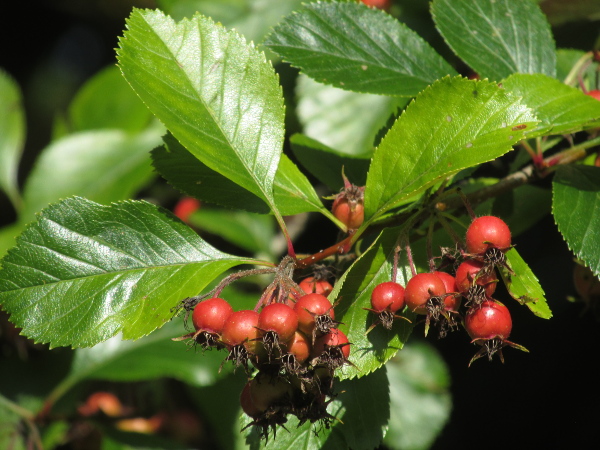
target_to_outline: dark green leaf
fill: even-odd
[[[452,400],[450,392],[450,375],[443,359],[433,346],[422,340],[408,343],[403,350],[386,365],[390,388],[390,416],[389,427],[384,440],[387,447],[394,450],[426,450],[430,448],[448,420],[452,409]]]
[[[54,142],[41,153],[27,180],[23,193],[24,207],[19,220],[24,223],[34,219],[34,214],[49,204],[63,198],[74,195],[85,197],[91,200],[106,204],[111,202],[130,198],[142,188],[153,176],[149,154],[150,150],[160,143],[161,128],[155,127],[134,136],[120,130],[104,130],[80,132],[65,137]]]
[[[276,74],[264,56],[233,31],[228,31],[208,18],[198,15],[191,20],[185,19],[177,23],[159,11],[134,10],[127,22],[128,29],[120,40],[118,55],[119,64],[125,77],[149,108],[193,155],[209,167],[232,180],[265,201],[274,210],[273,185],[282,149],[284,135],[283,124],[284,117],[283,98]]]
[[[565,165],[558,169],[553,182],[553,214],[559,230],[576,257],[581,260],[594,272],[596,276],[600,276],[600,217],[600,168],[591,166],[571,165]]]
[[[556,57],[554,41],[546,18],[537,4],[530,0],[434,0],[432,7],[432,14],[437,27],[452,50],[472,68],[480,77],[498,81],[514,73],[541,73],[551,77],[555,76]]]
[[[80,198],[69,198],[42,211],[37,221],[29,226],[17,240],[17,245],[3,258],[0,273],[0,301],[15,325],[23,329],[23,334],[38,342],[50,343],[52,347],[61,346],[85,347],[95,345],[121,332],[124,339],[137,339],[164,325],[173,315],[171,309],[186,297],[197,294],[213,279],[227,269],[251,261],[222,253],[206,243],[188,227],[164,210],[143,201],[127,201],[105,206]]]
[[[69,113],[72,129],[76,131],[99,129],[120,129],[130,132],[139,132],[148,124],[152,116],[148,110],[124,79],[116,66],[110,66],[92,77],[77,93],[69,108]]]
[[[346,367],[339,376],[343,379],[365,376],[381,367],[402,348],[411,333],[412,325],[406,320],[397,319],[391,331],[385,330],[380,324],[367,334],[367,330],[377,318],[373,313],[364,309],[371,307],[370,300],[371,292],[379,283],[391,280],[391,276],[394,250],[399,243],[398,238],[407,231],[399,226],[398,228],[386,228],[377,239],[353,264],[337,282],[330,299],[340,301],[336,307],[336,319],[343,323],[340,328],[352,343],[350,361],[354,364]],[[397,281],[404,286],[410,277],[405,259],[401,257]],[[405,314],[412,320],[415,316],[411,313],[403,312]]]
[[[178,319],[147,336],[135,341],[125,341],[116,336],[91,348],[80,349],[76,350],[70,372],[62,384],[73,385],[85,379],[107,380],[128,382],[167,377],[175,378],[194,386],[210,385],[215,382],[220,366],[226,355],[221,352],[213,351],[203,352],[188,345],[184,342],[176,342],[171,339],[190,332],[184,328],[182,319]]]
[[[309,77],[299,75],[297,93],[298,99],[297,113],[303,126],[303,132],[308,136],[342,153],[363,157],[370,157],[374,146],[374,141],[378,132],[386,123],[391,114],[395,113],[397,108],[406,104],[406,98],[398,98],[369,94],[363,94],[346,91],[312,81]],[[356,113],[360,111],[368,111],[368,114]]]
[[[447,75],[453,75],[457,72],[419,36],[403,24],[381,10],[356,2],[314,2],[306,5],[283,20],[265,40],[265,45],[306,74],[317,81],[351,91],[396,96],[412,97],[434,81]]]
[[[268,207],[259,198],[227,178],[211,169],[197,159],[188,151],[171,135],[162,137],[165,145],[156,149],[152,153],[153,163],[157,171],[179,190],[193,197],[230,208],[265,214],[269,212]],[[274,195],[280,212],[284,215],[292,215],[310,211],[320,211],[324,214],[328,214],[310,183],[294,164],[286,156],[282,154],[275,180]]]
[[[514,144],[523,138],[524,132],[535,124],[536,120],[529,109],[516,97],[488,81],[473,81],[458,77],[447,78],[436,82],[416,97],[383,139],[375,152],[368,174],[365,192],[365,214],[367,219],[376,217],[395,207],[426,188],[459,171],[493,159],[509,151]]]
[[[502,84],[505,89],[522,98],[524,103],[531,108],[540,122],[535,129],[530,130],[525,134],[529,138],[544,135],[559,135],[573,133],[588,128],[594,128],[600,126],[600,101],[584,94],[581,90],[568,86],[557,80],[541,74],[514,74],[503,80]]]
[[[544,292],[538,280],[529,267],[513,247],[506,254],[507,263],[515,274],[510,274],[506,268],[500,268],[500,272],[506,287],[510,295],[520,303],[526,305],[536,316],[547,319],[552,318],[552,313],[546,301]]]
[[[21,93],[18,85],[10,76],[0,69],[0,190],[4,190],[15,207],[20,207],[20,199],[17,182],[18,167],[24,143],[25,135],[25,119],[22,107],[22,102]]]
[[[323,183],[334,193],[338,192],[344,185],[342,174],[342,169],[349,180],[356,185],[361,186],[366,183],[366,175],[370,162],[370,158],[361,158],[343,153],[337,151],[307,136],[300,134],[295,134],[290,137],[290,142],[294,155],[303,166],[313,175]]]
[[[200,210],[192,214],[189,220],[191,225],[197,227],[202,230],[217,235],[241,248],[256,254],[261,253],[274,257],[272,245],[275,235],[275,223],[272,216],[268,215],[262,215],[241,211],[234,211],[202,207]]]

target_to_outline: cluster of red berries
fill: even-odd
[[[495,216],[483,216],[473,220],[466,232],[466,251],[461,252],[463,259],[452,274],[442,271],[415,274],[404,287],[394,281],[382,283],[375,287],[371,296],[371,311],[377,314],[377,319],[368,331],[380,323],[389,330],[396,318],[405,318],[397,313],[405,307],[416,314],[425,316],[425,335],[432,324],[438,329],[440,337],[444,337],[447,332],[458,328],[462,324],[474,343],[479,344],[481,348],[472,359],[471,362],[485,354],[490,358],[497,352],[503,361],[502,348],[508,345],[526,351],[525,348],[508,340],[512,327],[512,320],[509,310],[501,303],[492,298],[498,281],[496,266],[503,266],[510,270],[506,262],[505,253],[511,246],[511,233],[505,222]]]
[[[333,306],[326,296],[333,288],[327,281],[308,277],[297,286],[301,289],[285,297],[285,302],[278,301],[279,296],[271,295],[268,301],[259,300],[259,310],[245,310],[235,311],[227,301],[218,297],[209,298],[201,301],[193,307],[192,320],[195,331],[177,339],[187,339],[205,349],[214,348],[228,352],[224,362],[231,361],[236,367],[243,366],[249,379],[242,392],[240,400],[243,411],[254,420],[250,423],[259,427],[263,437],[267,438],[269,431],[286,422],[289,413],[297,416],[300,423],[321,421],[327,428],[333,418],[325,409],[333,396],[333,382],[335,370],[348,363],[350,344],[345,334],[337,328]]]

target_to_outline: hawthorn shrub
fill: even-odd
[[[524,323],[512,323],[511,310],[528,310],[530,322],[553,317],[542,286],[512,241],[550,213],[574,256],[595,278],[600,274],[599,191],[600,102],[595,98],[599,53],[556,49],[548,21],[534,1],[433,0],[430,11],[436,28],[456,58],[445,58],[396,17],[390,1],[383,10],[357,2],[287,2],[270,12],[285,16],[254,43],[200,12],[178,20],[160,10],[132,10],[116,50],[118,69],[109,68],[90,81],[73,100],[62,132],[40,156],[21,192],[15,178],[23,137],[23,117],[17,85],[2,72],[0,185],[18,212],[18,220],[1,233],[0,302],[11,323],[36,344],[76,348],[68,372],[49,394],[27,404],[16,398],[0,397],[10,427],[0,441],[55,446],[76,441],[91,418],[105,445],[120,449],[135,430],[151,434],[150,440],[137,440],[135,445],[160,445],[166,434],[190,445],[202,445],[203,436],[184,434],[202,419],[192,413],[163,411],[152,416],[109,393],[95,392],[65,414],[60,407],[68,392],[85,380],[138,381],[170,377],[211,394],[196,400],[219,433],[218,442],[222,447],[289,448],[302,439],[306,448],[401,448],[416,440],[422,449],[432,444],[450,413],[447,397],[439,399],[442,420],[424,416],[417,431],[398,426],[398,356],[415,354],[406,344],[412,333],[434,339],[461,333],[472,352],[469,371],[498,358],[508,365],[515,350],[527,351],[527,341],[507,341],[510,334]],[[183,196],[172,212],[157,203],[133,198],[157,173]],[[284,97],[278,70],[298,69],[296,99]],[[338,230],[324,248],[303,248],[302,237],[328,229]],[[386,283],[395,288],[388,298],[372,291]],[[416,350],[439,364],[419,343]],[[511,207],[499,207],[509,194]]]

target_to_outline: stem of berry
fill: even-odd
[[[405,247],[407,254],[407,259],[409,266],[411,270],[412,277],[416,276],[417,273],[412,254],[412,252],[409,244],[408,241]]]
[[[296,261],[295,265],[296,269],[302,269],[307,267],[328,257],[338,254],[343,254],[347,253],[350,249],[353,243],[352,239],[354,235],[349,235],[348,237],[328,248],[320,251],[312,255],[302,259]]]

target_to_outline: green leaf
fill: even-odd
[[[290,143],[294,155],[305,168],[320,181],[326,185],[333,192],[338,192],[344,185],[342,174],[342,168],[347,177],[353,184],[361,186],[366,183],[366,175],[370,162],[370,158],[362,158],[339,152],[309,137],[301,134],[295,134],[290,137]]]
[[[514,74],[503,80],[502,84],[505,89],[518,96],[522,97],[525,104],[531,108],[540,122],[536,128],[530,130],[525,134],[529,138],[545,135],[558,135],[574,133],[583,129],[600,127],[600,101],[584,94],[581,90],[568,86],[557,80],[541,74]]]
[[[391,114],[395,112],[397,108],[405,104],[407,99],[395,99],[391,97],[369,94],[363,94],[346,91],[312,81],[309,77],[300,75],[298,79],[297,94],[298,98],[297,113],[306,135],[342,153],[361,157],[365,156],[370,157],[374,146],[374,140],[378,132],[386,123]],[[368,111],[370,114],[357,114],[357,111]]]
[[[530,0],[479,0],[475,2],[471,0],[434,0],[432,6],[432,14],[438,29],[452,50],[472,68],[480,77],[499,81],[514,73],[541,73],[554,78],[556,62],[555,46],[548,21],[537,4]]]
[[[408,343],[403,350],[386,365],[390,387],[390,416],[389,427],[384,440],[385,445],[392,450],[426,450],[430,448],[449,419],[452,407],[452,400],[450,390],[450,376],[449,371],[442,357],[432,345],[422,340],[418,340]]]
[[[371,293],[375,286],[391,279],[394,250],[399,243],[398,238],[407,231],[401,227],[386,228],[377,239],[352,265],[337,282],[334,290],[329,297],[332,301],[339,301],[335,308],[336,319],[342,322],[340,329],[345,333],[352,344],[350,358],[352,365],[345,367],[339,377],[343,379],[361,377],[373,372],[382,366],[401,349],[412,331],[412,323],[397,318],[391,331],[385,330],[380,324],[367,334],[367,330],[376,319],[373,313],[363,308],[371,308],[370,299]],[[397,282],[405,286],[411,274],[402,255],[399,263]],[[405,310],[402,314],[413,320],[415,315]]]
[[[69,117],[72,128],[77,131],[108,128],[109,129],[121,129],[130,132],[138,132],[145,128],[150,121],[151,115],[143,103],[123,78],[117,67],[109,66],[95,75],[78,91],[69,108]]]
[[[135,341],[123,341],[120,336],[116,336],[91,348],[77,349],[72,364],[69,374],[62,383],[62,389],[67,385],[71,386],[86,379],[105,380],[127,382],[156,379],[162,377],[175,378],[193,386],[212,385],[218,377],[219,367],[226,356],[221,352],[202,352],[190,347],[183,342],[174,342],[171,338],[187,334],[181,320],[175,320],[149,335]]]
[[[536,316],[547,319],[552,318],[552,313],[546,301],[544,292],[537,278],[519,254],[515,248],[511,248],[506,254],[506,259],[514,274],[512,274],[505,268],[500,267],[500,274],[510,295],[520,303],[526,305]]]
[[[192,17],[197,11],[230,28],[234,28],[247,39],[256,42],[262,39],[272,26],[276,24],[283,17],[302,5],[302,0],[263,0],[259,1],[253,0],[221,0],[217,2],[213,0],[158,0],[159,7],[173,18],[179,20],[185,17]]]
[[[263,253],[273,257],[272,245],[275,237],[275,223],[272,216],[255,214],[243,211],[234,211],[202,207],[200,210],[192,214],[189,220],[191,225],[208,232],[217,235],[241,248],[254,254]]]
[[[0,69],[0,189],[4,190],[8,197],[16,208],[20,208],[20,196],[17,183],[18,167],[24,144],[25,134],[25,119],[22,104],[21,92],[18,85],[10,76]]]
[[[567,165],[559,167],[553,181],[553,215],[560,232],[575,256],[582,261],[593,271],[596,276],[600,276],[600,236],[598,232],[600,228],[600,168],[591,166],[573,165]]]
[[[20,221],[24,223],[34,219],[34,214],[49,204],[63,198],[74,195],[82,196],[91,200],[107,204],[111,202],[130,198],[142,188],[153,176],[149,155],[150,150],[160,143],[161,128],[154,127],[136,135],[130,135],[120,130],[103,130],[75,133],[53,142],[40,155],[26,182],[23,197],[24,203]]]
[[[522,139],[525,131],[536,123],[536,119],[518,97],[513,96],[491,82],[468,80],[460,77],[448,78],[436,82],[416,97],[382,140],[374,155],[368,174],[365,192],[365,216],[371,219],[380,215],[433,184],[459,171],[496,158],[510,150],[515,143]]]
[[[197,15],[191,20],[185,19],[177,23],[159,11],[134,10],[127,22],[128,29],[120,40],[118,55],[119,64],[126,79],[150,109],[191,153],[209,167],[263,199],[274,211],[273,184],[282,149],[284,134],[283,124],[284,118],[283,98],[276,74],[264,56],[233,31],[228,31],[208,18]]]
[[[403,24],[381,10],[368,7],[362,3],[348,2],[318,2],[307,4],[283,20],[265,40],[265,45],[306,74],[317,81],[355,92],[412,97],[434,81],[447,75],[453,75],[457,72],[418,35]]]
[[[170,134],[163,137],[164,145],[152,151],[152,156],[154,167],[171,185],[190,196],[212,203],[218,204],[230,208],[260,213],[269,213],[269,208],[259,198],[222,175],[206,166],[188,151]],[[275,200],[282,215],[292,215],[310,211],[321,211],[324,215],[328,213],[308,180],[287,156],[282,155],[275,180],[274,191]]]
[[[172,215],[156,206],[142,201],[127,201],[105,206],[80,198],[69,198],[43,210],[37,221],[29,226],[17,240],[17,245],[4,257],[0,271],[0,302],[5,310],[11,314],[11,320],[24,334],[37,342],[50,343],[51,347],[62,346],[83,347],[93,346],[121,332],[124,339],[137,339],[164,325],[174,315],[170,310],[186,297],[197,294],[213,279],[227,269],[251,261],[223,253],[208,245],[195,233]]]

